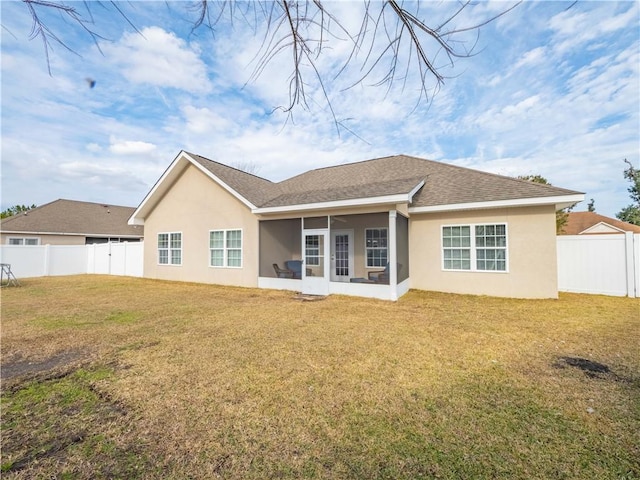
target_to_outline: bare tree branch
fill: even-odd
[[[247,82],[255,81],[282,54],[288,52],[291,56],[291,72],[288,82],[289,104],[276,107],[290,115],[297,106],[307,110],[316,93],[323,97],[337,127],[341,124],[336,118],[320,61],[325,48],[335,41],[349,41],[351,45],[348,55],[332,77],[332,81],[345,74],[351,65],[359,66],[360,77],[343,91],[370,80],[372,86],[386,86],[387,93],[400,81],[402,90],[417,83],[419,93],[416,106],[424,99],[430,101],[447,79],[442,70],[444,66],[452,67],[458,59],[474,56],[478,35],[470,45],[462,33],[475,32],[516,8],[520,1],[485,20],[462,27],[454,26],[454,22],[461,22],[462,13],[473,6],[470,0],[464,0],[443,20],[433,26],[421,18],[419,1],[405,4],[402,0],[362,0],[362,20],[353,32],[347,26],[347,19],[335,13],[338,5],[320,0],[280,0],[247,2],[198,0],[187,5],[186,10],[196,14],[190,20],[193,32],[205,26],[213,35],[221,21],[240,19],[255,32],[264,31],[262,42],[254,58],[254,68]],[[40,9],[57,10],[88,34],[97,46],[102,38],[97,32],[92,11],[93,2],[85,2],[88,19],[79,14],[74,7],[61,0],[22,0],[29,10],[33,21],[30,39],[40,38],[43,44],[47,65],[51,74],[50,53],[54,42],[72,51],[39,14]],[[142,34],[121,7],[119,2],[111,0],[107,3],[94,2],[104,7],[111,6],[138,34]],[[442,54],[447,63],[439,64],[439,58]],[[313,82],[306,81],[308,74],[312,76]]]

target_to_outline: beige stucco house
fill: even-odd
[[[411,288],[447,292],[529,298],[557,298],[555,211],[583,200],[583,193],[510,178],[403,155],[394,156],[313,170],[277,183],[235,169],[182,150],[130,217],[130,225],[144,225],[146,237],[144,275],[151,278],[300,291],[307,294],[345,294],[396,300]]]
[[[128,220],[135,211],[135,207],[118,206],[105,204],[64,199],[59,199],[22,213],[3,219],[0,224],[0,242],[4,245],[80,245],[113,242],[140,242],[144,236],[144,227],[137,225],[128,225]]]

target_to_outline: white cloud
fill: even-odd
[[[188,43],[174,34],[157,27],[149,27],[143,29],[140,34],[134,33],[125,33],[117,44],[103,46],[105,53],[109,59],[121,68],[124,76],[133,83],[148,84],[163,87],[171,87],[198,94],[207,93],[212,90],[212,85],[207,75],[207,66],[200,57],[200,51],[197,45]]]
[[[576,50],[579,46],[591,41],[602,41],[606,36],[630,25],[637,25],[640,5],[638,2],[625,2],[619,3],[626,8],[623,12],[611,15],[610,12],[618,8],[607,2],[600,4],[594,2],[596,9],[587,11],[576,11],[575,7],[566,10],[552,17],[549,22],[549,26],[554,32],[555,38],[552,42],[553,48],[557,53],[564,53],[572,50]],[[599,20],[594,22],[595,18]]]
[[[109,151],[117,155],[129,155],[146,154],[151,152],[156,149],[156,145],[147,142],[139,141],[119,141],[112,139],[109,147]]]
[[[543,46],[541,47],[537,47],[533,49],[526,52],[515,64],[515,68],[519,68],[526,65],[535,65],[543,61],[545,57],[547,48]]]

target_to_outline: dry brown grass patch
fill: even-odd
[[[298,302],[291,293],[111,277],[82,276],[26,280],[22,288],[3,291],[2,346],[3,362],[18,354],[36,361],[73,349],[91,352],[96,362],[117,365],[112,374],[89,385],[135,413],[136,423],[127,427],[126,440],[145,446],[140,456],[154,460],[145,477],[250,478],[554,478],[632,478],[639,475],[640,379],[640,302],[636,299],[562,294],[559,300],[521,300],[411,292],[396,303],[337,296],[314,302]],[[595,378],[574,367],[557,368],[560,357],[584,358],[609,366],[612,375]]]

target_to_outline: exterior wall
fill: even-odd
[[[521,298],[557,298],[557,267],[555,213],[553,206],[502,209],[420,214],[413,214],[410,218],[410,254],[411,288],[426,290],[465,294],[474,294]],[[442,267],[442,248],[441,231],[443,225],[463,225],[477,223],[507,223],[507,238],[508,272],[474,272],[444,271]]]
[[[22,234],[2,233],[0,237],[0,241],[2,245],[8,245],[9,238],[20,237],[25,238],[40,238],[40,245],[44,245],[48,244],[53,245],[85,245],[85,236],[79,235],[56,235],[36,234],[26,233]]]
[[[252,287],[256,287],[258,283],[258,221],[249,208],[193,166],[189,165],[145,220],[144,276],[149,278]],[[242,229],[242,268],[224,268],[210,267],[209,231],[219,229]],[[182,232],[182,265],[158,265],[158,254],[157,235],[162,232]]]

